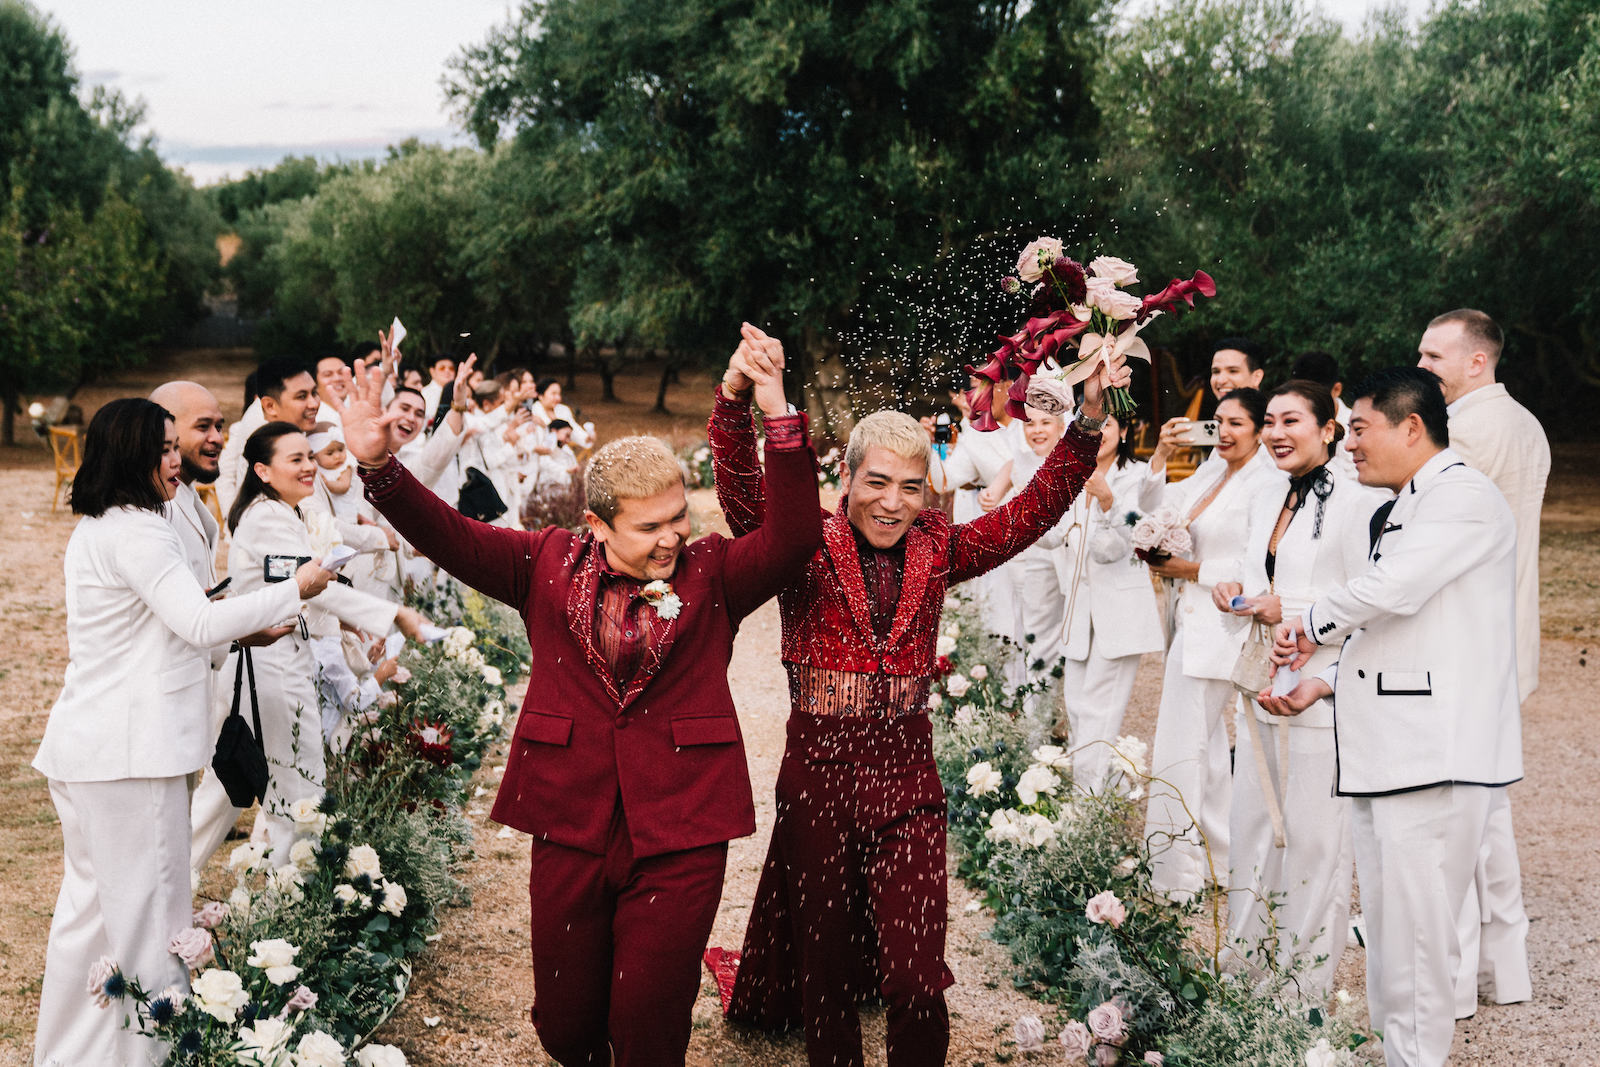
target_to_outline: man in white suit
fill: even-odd
[[[220,505],[226,515],[238,493],[245,471],[243,452],[245,443],[252,433],[268,422],[285,421],[297,425],[303,432],[310,433],[317,423],[321,406],[315,378],[302,362],[287,356],[264,361],[256,372],[257,397],[245,410],[240,419],[231,429],[219,460],[219,472],[216,485]]]
[[[1514,648],[1515,525],[1509,508],[1493,483],[1450,451],[1445,402],[1437,377],[1417,367],[1375,373],[1356,390],[1349,446],[1362,482],[1398,494],[1373,516],[1370,568],[1278,628],[1274,659],[1298,670],[1319,646],[1344,642],[1338,663],[1279,698],[1262,693],[1261,706],[1276,714],[1296,714],[1319,698],[1334,697],[1337,794],[1353,797],[1353,836],[1368,933],[1367,988],[1372,1025],[1382,1033],[1390,1067],[1438,1067],[1449,1055],[1454,1025],[1454,984],[1460,957],[1454,921],[1470,887],[1496,793],[1522,777],[1520,717]]]
[[[1540,643],[1538,559],[1541,511],[1551,460],[1547,438],[1537,418],[1514,399],[1495,378],[1504,338],[1498,324],[1481,310],[1457,309],[1432,319],[1419,344],[1419,365],[1440,376],[1449,410],[1451,446],[1464,462],[1490,477],[1511,508],[1517,527],[1516,646],[1520,699],[1525,701],[1538,685]],[[1498,790],[1474,884],[1457,923],[1463,958],[1457,980],[1457,1018],[1474,1015],[1481,973],[1496,1004],[1528,1001],[1532,995],[1526,944],[1529,923],[1523,903],[1519,865],[1508,792]]]

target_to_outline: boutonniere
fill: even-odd
[[[640,594],[648,601],[659,617],[670,620],[678,616],[682,607],[682,600],[673,590],[670,584],[663,580],[656,580],[644,585]]]

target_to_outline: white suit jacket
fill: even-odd
[[[1316,599],[1367,570],[1369,524],[1375,510],[1391,497],[1387,492],[1363,486],[1353,477],[1347,476],[1330,461],[1327,468],[1333,477],[1333,489],[1324,504],[1320,536],[1316,536],[1317,500],[1314,495],[1294,514],[1277,547],[1273,592],[1280,597],[1285,621],[1302,616]],[[1244,571],[1241,581],[1246,596],[1255,597],[1269,592],[1266,557],[1272,534],[1281,513],[1282,498],[1274,508],[1255,513],[1243,559]],[[1332,701],[1321,700],[1297,716],[1285,718],[1270,715],[1252,701],[1252,708],[1260,721],[1327,728],[1334,726]],[[1318,649],[1302,672],[1306,675],[1317,674],[1338,660],[1338,648],[1330,645]],[[1248,630],[1249,621],[1230,614],[1223,617],[1242,630]]]
[[[1488,476],[1507,500],[1515,521],[1517,533],[1517,665],[1521,697],[1524,701],[1537,687],[1540,646],[1539,573],[1538,563],[1541,510],[1551,463],[1549,444],[1537,418],[1508,394],[1503,384],[1494,383],[1461,396],[1449,409],[1450,447],[1470,466]]]
[[[208,704],[211,647],[233,641],[294,613],[301,598],[293,579],[255,595],[208,602],[187,561],[176,530],[162,513],[118,507],[97,518],[81,518],[70,539],[64,557],[69,662],[62,692],[51,711],[34,767],[54,780],[76,782],[188,775],[210,762],[215,741]]]
[[[1335,667],[1323,675],[1334,681],[1338,794],[1365,796],[1387,795],[1445,784],[1506,785],[1522,777],[1521,729],[1515,653],[1515,526],[1508,506],[1494,484],[1446,448],[1426,462],[1398,495],[1367,569],[1350,581],[1317,599],[1303,618],[1306,630],[1318,644],[1344,646]]]
[[[250,435],[267,422],[258,398],[246,407],[239,420],[228,428],[227,437],[223,450],[219,458],[219,474],[215,486],[222,515],[226,517],[238,492],[245,472],[244,468],[243,449]]]
[[[1282,505],[1288,479],[1260,449],[1188,527],[1195,546],[1190,557],[1199,563],[1198,581],[1176,581],[1177,628],[1171,654],[1182,656],[1182,671],[1189,677],[1227,680],[1233,671],[1244,641],[1245,630],[1230,623],[1212,604],[1212,589],[1218,582],[1243,580],[1245,543],[1251,526],[1264,520],[1253,516],[1254,512],[1277,514]],[[1226,473],[1226,464],[1220,461],[1199,469],[1185,481],[1166,486],[1165,504],[1186,517]]]
[[[1103,510],[1097,500],[1080,491],[1062,521],[1038,542],[1056,550],[1058,580],[1068,609],[1063,630],[1063,648],[1067,658],[1081,662],[1089,656],[1092,633],[1095,653],[1108,660],[1162,650],[1164,641],[1158,604],[1148,567],[1133,554],[1128,514],[1151,511],[1161,497],[1161,486],[1147,477],[1147,465],[1139,460],[1111,469],[1105,478],[1114,498],[1110,512]]]

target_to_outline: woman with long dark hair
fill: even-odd
[[[291,633],[268,647],[252,650],[256,685],[271,776],[260,816],[266,839],[281,863],[296,834],[288,808],[298,799],[320,796],[325,767],[322,724],[315,684],[317,666],[310,641],[313,634],[343,623],[379,637],[396,625],[408,636],[417,637],[425,620],[417,611],[336,583],[298,621]],[[246,472],[227,520],[232,535],[228,570],[236,589],[243,592],[277,585],[294,560],[320,556],[297,506],[313,493],[317,471],[307,436],[291,423],[273,422],[255,431],[244,445]],[[301,611],[298,605],[287,616],[293,617]]]
[[[64,837],[64,874],[49,937],[35,1048],[35,1061],[44,1064],[134,1064],[160,1059],[158,1046],[123,1026],[125,1011],[97,1009],[85,985],[98,961],[108,959],[147,989],[187,988],[187,969],[168,949],[170,938],[192,925],[189,861],[189,782],[211,760],[214,741],[208,704],[211,647],[244,637],[293,613],[301,599],[321,592],[331,576],[312,562],[289,569],[286,582],[270,590],[212,602],[192,574],[176,531],[162,512],[178,486],[179,456],[173,420],[163,408],[145,399],[121,399],[101,407],[86,430],[83,458],[71,492],[71,508],[82,517],[70,538],[64,560],[69,660],[62,692],[52,710],[33,766],[47,776]]]
[[[1334,795],[1335,758],[1332,704],[1321,699],[1296,717],[1272,717],[1253,700],[1238,714],[1230,835],[1229,925],[1231,953],[1238,966],[1259,970],[1306,961],[1297,979],[1301,994],[1316,1001],[1329,995],[1346,937],[1353,862],[1349,799]],[[1368,521],[1388,494],[1363,486],[1333,461],[1341,433],[1331,392],[1319,383],[1295,379],[1277,388],[1269,399],[1262,439],[1276,466],[1290,477],[1286,491],[1256,516],[1248,537],[1240,581],[1217,583],[1212,596],[1218,611],[1272,625],[1303,614],[1315,600],[1367,569]],[[1302,672],[1314,675],[1339,658],[1337,645],[1318,650]],[[1248,594],[1244,608],[1232,609],[1231,598]]]

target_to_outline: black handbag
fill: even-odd
[[[221,729],[211,767],[234,807],[243,809],[264,798],[269,778],[269,768],[262,741],[262,730],[251,655],[249,647],[241,647],[236,667],[234,689],[231,710]],[[247,669],[249,674],[249,688],[254,734],[239,711],[243,676]]]
[[[469,466],[466,470],[466,478],[459,492],[458,509],[463,515],[484,522],[490,522],[507,512],[507,506],[490,478],[476,466]]]

